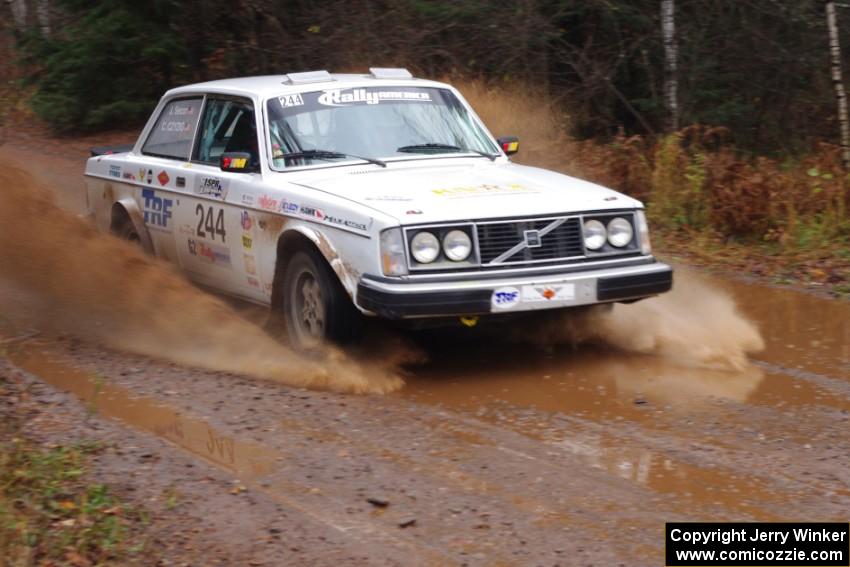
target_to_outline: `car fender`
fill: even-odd
[[[149,233],[144,223],[144,217],[135,200],[129,197],[125,197],[115,202],[112,206],[110,228],[113,231],[117,229],[117,223],[120,218],[121,209],[126,213],[140,238],[140,243],[145,252],[151,255],[155,255],[153,243]]]
[[[353,299],[355,295],[360,275],[349,262],[343,260],[337,249],[327,235],[316,227],[301,223],[288,227],[281,235],[282,239],[289,233],[296,232],[307,238],[317,249],[337,276],[349,296]]]

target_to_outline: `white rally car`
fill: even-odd
[[[94,150],[86,166],[88,208],[100,229],[137,242],[148,252],[178,265],[193,282],[270,307],[275,318],[284,321],[291,340],[301,345],[353,337],[362,315],[432,324],[455,324],[502,320],[514,314],[641,299],[670,290],[673,270],[653,257],[642,203],[617,192],[551,171],[514,164],[508,157],[519,147],[516,138],[494,138],[457,90],[447,84],[414,78],[405,69],[372,69],[368,75],[339,75],[323,71],[217,81],[176,88],[165,93],[133,148]]]

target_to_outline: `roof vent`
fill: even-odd
[[[286,81],[293,85],[307,84],[312,83],[332,81],[334,80],[333,76],[326,70],[319,70],[321,71],[316,71],[293,73],[286,74]]]
[[[375,67],[369,69],[371,76],[376,79],[412,79],[413,75],[405,68],[373,68]]]

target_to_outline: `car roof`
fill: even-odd
[[[256,96],[264,99],[289,93],[304,92],[338,88],[343,89],[364,86],[393,86],[408,85],[420,87],[434,87],[451,88],[447,84],[429,80],[414,78],[388,79],[379,79],[370,74],[329,74],[330,79],[293,84],[286,75],[273,75],[236,78],[199,83],[178,87],[168,91],[165,96],[203,92],[212,92],[246,96]]]

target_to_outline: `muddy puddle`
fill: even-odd
[[[269,474],[277,455],[258,445],[239,441],[214,429],[204,420],[179,411],[160,401],[147,397],[135,395],[99,376],[74,369],[58,355],[33,342],[14,345],[6,349],[5,356],[14,364],[53,385],[80,398],[92,414],[118,420],[163,438],[200,457],[231,472],[239,478],[248,480]]]
[[[786,413],[795,409],[818,408],[847,413],[850,409],[850,305],[799,292],[713,278],[709,283],[730,293],[743,313],[759,327],[765,340],[765,350],[752,356],[744,368],[722,370],[684,365],[663,356],[632,354],[602,344],[542,349],[519,345],[463,345],[429,353],[430,363],[408,376],[405,390],[395,394],[421,403],[440,406],[512,430],[571,455],[587,465],[697,506],[716,506],[764,520],[778,518],[772,510],[799,500],[798,493],[778,491],[758,476],[735,468],[733,461],[723,466],[681,458],[680,446],[735,449],[738,440],[698,429],[682,428],[683,424],[708,421],[721,427],[728,415],[728,428],[749,427],[758,439],[798,440],[802,446],[811,431],[798,431],[792,421],[747,423],[747,407]]]
[[[740,310],[759,327],[765,342],[765,350],[750,356],[750,364],[740,369],[699,368],[660,356],[627,353],[612,347],[593,345],[541,349],[522,345],[498,344],[442,346],[443,350],[429,353],[430,363],[414,372],[401,395],[428,403],[475,411],[494,403],[563,413],[600,421],[620,419],[653,422],[651,407],[674,411],[692,411],[718,399],[739,404],[791,405],[824,404],[842,408],[850,407],[850,303],[828,300],[800,292],[714,278],[710,284],[724,289],[734,298]]]

